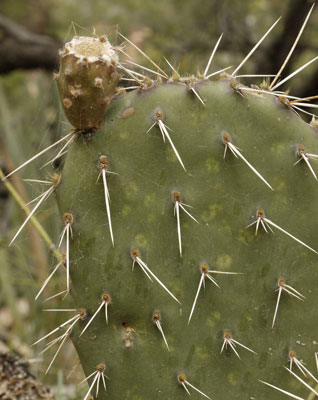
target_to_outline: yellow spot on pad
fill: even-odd
[[[131,208],[129,205],[124,205],[122,209],[122,216],[124,217],[130,214],[132,209]]]
[[[146,238],[143,234],[137,234],[135,237],[135,241],[137,246],[140,247],[146,247],[148,244],[148,242]]]
[[[217,311],[212,311],[206,320],[206,325],[210,327],[215,327],[216,322],[220,320],[221,318],[221,313]]]
[[[203,360],[207,359],[209,355],[206,350],[202,349],[204,348],[200,346],[196,346],[195,350],[195,354],[201,359]]]
[[[283,191],[286,187],[286,182],[284,181],[280,181],[279,184],[276,184],[275,187],[277,191]],[[284,199],[284,204],[288,204],[288,200],[287,202],[285,198]]]
[[[246,244],[250,242],[251,242],[256,239],[255,234],[255,232],[251,230],[245,229],[239,232],[238,240],[242,243]]]
[[[239,382],[238,377],[237,379],[238,373],[236,372],[231,372],[227,375],[227,379],[230,384],[234,386],[238,384]]]
[[[205,223],[213,221],[217,214],[219,214],[223,211],[223,207],[221,204],[217,203],[209,205],[208,210],[205,211],[201,214],[201,218]]]
[[[212,314],[215,320],[220,320],[221,318],[221,313],[217,311],[214,311]]]
[[[136,182],[131,181],[133,182],[129,182],[125,188],[125,193],[127,198],[130,199],[136,197],[136,196],[138,193],[138,187],[136,183]]]
[[[152,213],[153,214],[149,214],[147,217],[147,222],[149,223],[153,223],[157,220],[156,215]]]
[[[282,156],[284,153],[284,151],[286,155],[287,154],[286,151],[290,151],[289,150],[285,144],[281,143],[279,143],[275,142],[270,148],[271,153],[276,156]]]
[[[137,395],[133,395],[132,400],[143,400],[145,399],[141,396]],[[128,396],[127,398],[129,398]]]
[[[229,271],[232,264],[232,258],[231,256],[227,254],[222,254],[224,255],[219,255],[217,258],[216,266],[218,270],[220,270]]]
[[[144,199],[144,203],[146,207],[152,207],[155,201],[155,197],[156,198],[154,193],[153,193],[146,195]]]
[[[215,173],[219,172],[219,168],[220,164],[219,161],[214,158],[210,157],[212,158],[208,158],[205,162],[205,165],[207,169],[209,172],[213,172]]]

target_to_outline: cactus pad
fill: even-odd
[[[107,111],[104,124],[91,135],[82,134],[72,145],[63,168],[61,181],[56,190],[61,215],[73,214],[70,254],[71,293],[75,308],[85,307],[88,317],[75,325],[71,337],[79,355],[89,383],[100,380],[99,399],[164,399],[179,400],[187,398],[187,390],[194,398],[245,399],[284,398],[258,380],[262,380],[302,397],[309,390],[282,367],[292,362],[292,371],[300,373],[295,360],[304,363],[314,375],[317,333],[315,329],[318,269],[317,238],[318,215],[316,211],[317,183],[307,163],[317,170],[310,157],[318,153],[317,131],[298,117],[293,110],[276,96],[262,92],[250,92],[231,78],[212,82],[205,80],[193,86],[205,105],[197,97],[184,82],[155,83],[152,87],[120,95],[113,99]],[[106,393],[101,384],[103,370],[109,378]],[[299,373],[300,377],[313,386],[314,380]]]

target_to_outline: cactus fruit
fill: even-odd
[[[60,71],[55,76],[58,86],[64,111],[71,124],[77,129],[82,130],[97,128],[103,120],[107,108],[113,96],[117,86],[119,78],[117,71],[118,56],[104,35],[98,38],[92,37],[74,37],[72,41],[68,42],[60,53]]]
[[[69,149],[58,184],[54,186],[67,244],[64,261],[67,271],[67,288],[73,299],[75,314],[62,325],[67,330],[53,343],[60,343],[59,350],[68,336],[72,339],[80,358],[89,386],[85,398],[122,400],[161,399],[182,400],[190,394],[195,398],[232,399],[293,398],[307,398],[308,393],[317,394],[317,339],[315,327],[318,270],[317,216],[315,200],[318,194],[316,168],[311,160],[318,157],[317,125],[304,122],[297,113],[311,104],[278,91],[279,83],[265,88],[241,84],[234,73],[210,82],[208,74],[183,78],[174,70],[172,79],[158,67],[160,78],[156,80],[129,72],[138,81],[146,82],[137,91],[116,91],[118,76],[116,71],[117,55],[111,49],[111,60],[98,65],[88,62],[82,65],[71,52],[63,52],[58,80],[59,90],[66,115],[78,133]],[[83,99],[72,91],[74,86],[83,91]],[[98,43],[98,38],[81,40]],[[101,86],[96,86],[96,80],[101,75]],[[72,49],[76,38],[65,49]],[[65,104],[71,97],[72,107]]]

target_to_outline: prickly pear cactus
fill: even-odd
[[[69,290],[73,299],[75,314],[68,322],[63,340],[70,336],[79,355],[89,386],[85,399],[91,398],[122,400],[161,399],[182,400],[191,394],[193,398],[234,399],[284,398],[284,393],[295,398],[305,398],[316,393],[317,310],[318,288],[317,198],[318,194],[315,160],[318,156],[317,127],[303,121],[297,114],[301,102],[276,90],[277,85],[265,88],[243,86],[233,73],[210,82],[206,73],[199,77],[181,78],[175,70],[172,80],[158,67],[161,78],[157,80],[146,79],[122,66],[122,70],[141,84],[138,90],[115,92],[118,76],[116,71],[117,55],[104,39],[91,41],[86,59],[70,51],[63,50],[61,69],[57,77],[62,102],[67,116],[76,129],[58,185],[54,187],[67,240],[66,255],[62,262],[66,266]],[[107,48],[108,59],[92,53],[94,42]],[[65,48],[81,51],[80,37]]]
[[[61,215],[72,214],[72,237],[70,241],[70,271],[75,308],[86,308],[87,316],[76,324],[71,335],[91,387],[91,394],[95,395],[95,385],[99,384],[99,399],[185,399],[188,391],[195,397],[250,399],[279,398],[279,394],[258,381],[263,380],[299,396],[307,389],[281,366],[291,363],[293,371],[309,384],[315,381],[303,368],[314,371],[317,334],[315,327],[318,271],[316,198],[318,190],[310,154],[318,153],[317,132],[297,116],[282,97],[247,90],[231,77],[213,81],[196,79],[156,82],[150,87],[119,95],[113,99],[107,111],[104,124],[94,132],[86,131],[72,145],[63,168],[61,182],[56,191]],[[107,392],[102,387],[103,374],[107,375]],[[73,78],[75,84],[81,85],[81,74]]]

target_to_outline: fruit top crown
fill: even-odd
[[[113,60],[118,61],[118,57],[116,52],[108,40],[105,36],[95,37],[75,36],[71,41],[65,44],[65,52],[69,54],[73,54],[80,59],[86,58],[90,62],[94,62],[101,58],[105,61],[110,63]]]

